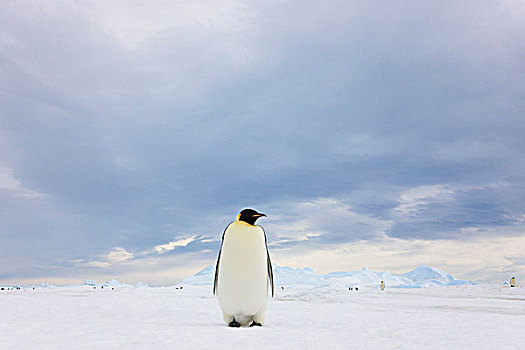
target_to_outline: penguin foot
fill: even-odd
[[[255,326],[262,327],[262,324],[260,323],[256,323],[258,322],[253,321],[250,325],[249,327],[253,327]]]
[[[240,327],[240,323],[236,322],[238,321],[232,320],[234,321],[230,322],[228,326],[230,327],[234,327],[238,328]]]

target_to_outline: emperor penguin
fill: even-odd
[[[386,288],[385,287],[384,281],[381,281],[380,288],[382,291]]]
[[[510,285],[511,287],[515,287],[516,284],[515,277],[512,277],[510,281]]]
[[[247,326],[251,322],[250,326],[263,326],[265,321],[265,314],[269,285],[273,298],[274,292],[273,271],[269,253],[267,247],[267,240],[263,227],[254,224],[261,217],[267,216],[252,209],[244,209],[238,215],[236,220],[228,225],[223,233],[221,246],[216,265],[213,293],[217,295],[219,303],[223,313],[224,320],[228,326],[233,327]]]

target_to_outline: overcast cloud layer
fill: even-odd
[[[460,278],[499,281],[525,273],[525,9],[521,2],[433,1],[400,3],[357,1],[220,1],[151,1],[5,1],[0,4],[0,281],[76,281],[85,278],[108,278],[171,284],[215,261],[223,229],[243,207],[252,207],[269,215],[259,221],[266,229],[273,259],[278,264],[308,265],[321,272],[333,269],[355,270],[363,266],[401,272],[424,263],[445,269]]]

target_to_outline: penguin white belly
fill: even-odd
[[[267,300],[268,277],[267,266],[267,253],[264,232],[261,227],[248,224],[238,221],[229,225],[224,236],[218,270],[218,281],[217,296],[223,312],[235,316],[237,321],[243,323],[242,317],[248,319],[259,312],[264,312]]]

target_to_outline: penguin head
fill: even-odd
[[[256,210],[250,209],[244,209],[238,214],[237,221],[243,221],[251,225],[254,225],[257,219],[263,216],[266,217],[266,214],[260,213],[259,214]]]

